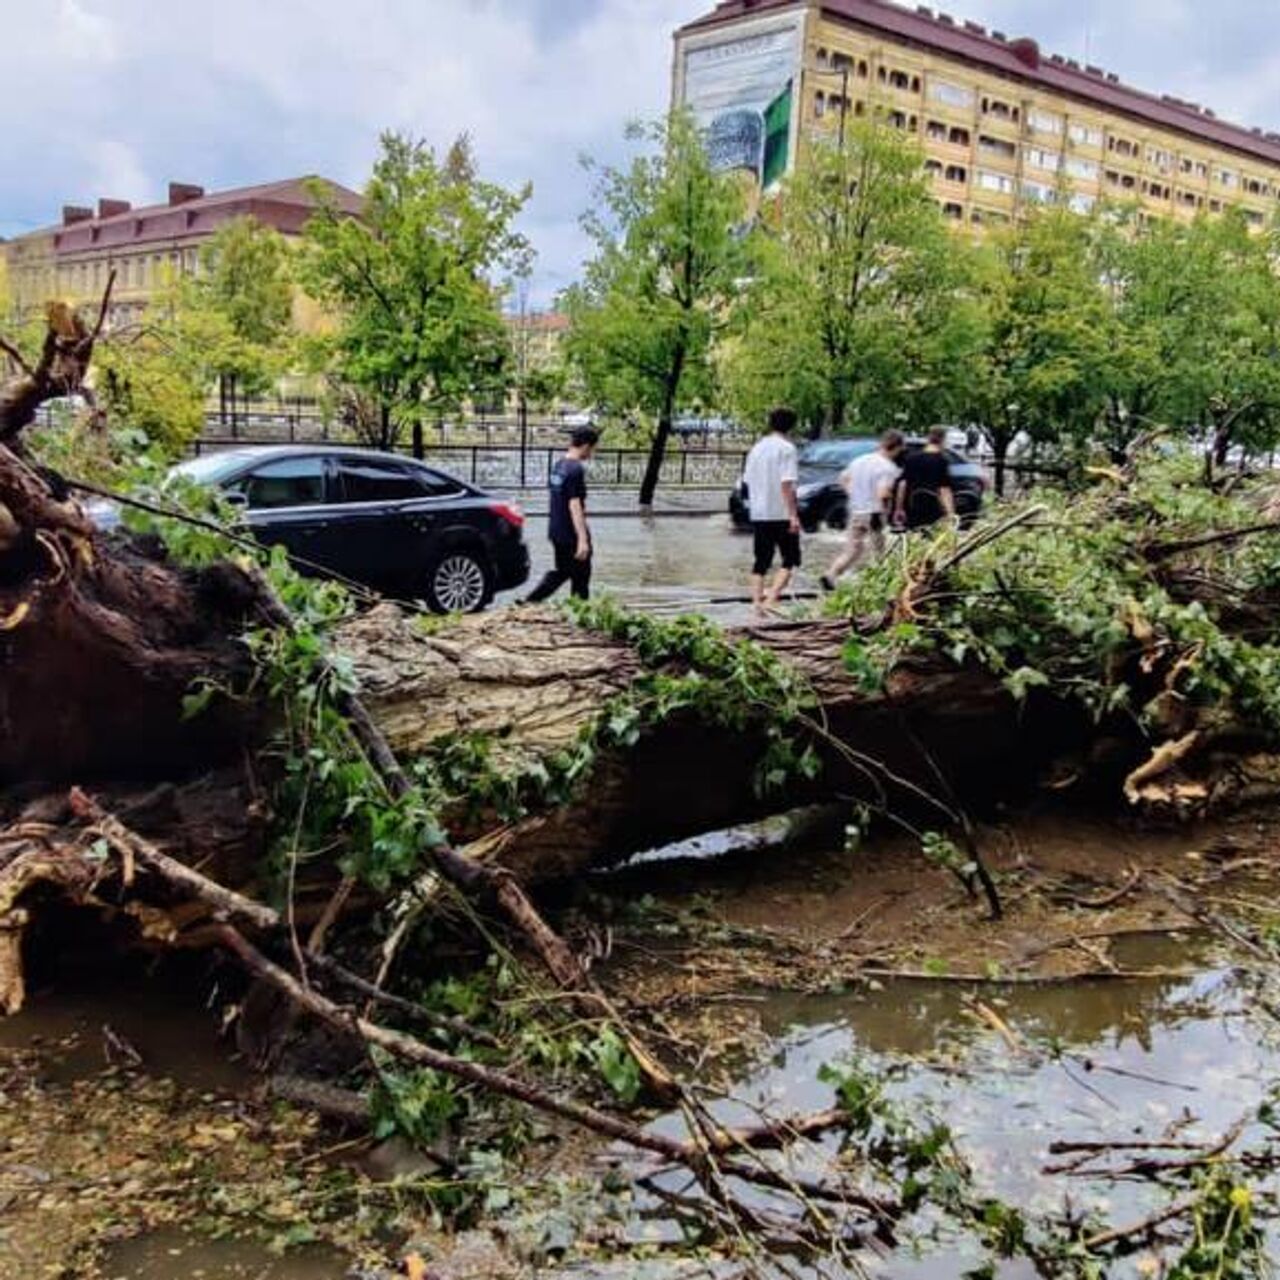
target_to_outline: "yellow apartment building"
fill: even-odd
[[[921,7],[908,8],[883,0],[724,0],[710,13],[675,33],[674,102],[688,106],[706,127],[713,156],[722,168],[739,170],[763,192],[792,167],[807,138],[875,112],[919,140],[940,207],[955,222],[978,227],[1011,219],[1023,208],[1061,198],[1082,212],[1101,200],[1136,202],[1152,216],[1192,217],[1237,206],[1259,227],[1280,208],[1280,135],[1227,123],[1200,105],[1133,89],[1105,70],[1041,51],[1035,39],[1010,36]]]
[[[80,301],[100,297],[112,270],[117,274],[110,320],[114,324],[130,322],[144,311],[160,287],[175,275],[198,270],[200,249],[217,230],[236,217],[252,217],[287,236],[298,236],[317,205],[311,189],[314,179],[306,177],[213,193],[186,183],[169,183],[167,203],[137,208],[122,200],[101,198],[95,207],[64,205],[60,223],[2,243],[0,250],[6,265],[11,306],[21,315],[37,309],[54,296]],[[359,215],[362,200],[354,191],[322,179],[338,209]],[[304,296],[298,295],[295,318],[304,329],[319,324],[319,312]]]

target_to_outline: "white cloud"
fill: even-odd
[[[472,134],[483,173],[511,186],[532,180],[535,191],[523,224],[541,251],[538,294],[544,298],[573,275],[585,247],[576,220],[591,197],[577,161],[583,151],[612,162],[628,154],[621,134],[628,119],[659,115],[668,103],[673,28],[713,8],[714,0],[347,0],[220,0],[215,8],[158,0],[8,0],[0,52],[0,79],[12,101],[37,104],[20,130],[7,132],[0,176],[0,228],[16,231],[49,222],[64,202],[88,203],[102,195],[153,197],[168,179],[189,180],[213,189],[312,171],[358,186],[365,180],[382,128],[407,130],[443,147],[460,131]],[[1280,128],[1280,28],[1262,20],[1260,0],[1217,0],[1210,23],[1189,0],[1057,0],[947,0],[957,17],[973,18],[1013,34],[1033,34],[1047,50],[1100,63],[1140,87],[1200,100],[1230,119]]]
[[[136,205],[145,204],[157,198],[157,188],[146,172],[140,159],[131,146],[116,139],[98,139],[90,142],[87,147],[89,163],[88,170],[91,176],[94,190],[104,196],[127,200]]]
[[[117,45],[113,26],[107,18],[91,11],[76,0],[55,0],[55,38],[57,49],[62,56],[76,61],[109,63],[117,57]]]

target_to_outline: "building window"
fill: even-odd
[[[1169,186],[1156,181],[1144,180],[1142,186],[1143,192],[1152,199],[1166,200],[1170,198],[1171,190]]]
[[[1099,167],[1096,162],[1075,156],[1069,156],[1065,162],[1065,170],[1071,177],[1092,181],[1097,179],[1099,172]]]
[[[963,166],[957,165],[952,165],[947,167],[944,175],[946,181],[961,184],[967,183],[968,179],[967,169]]]
[[[969,130],[959,127],[954,126],[950,128],[948,135],[948,142],[952,145],[964,147],[969,147],[971,143],[971,135]]]
[[[1063,130],[1063,118],[1056,114],[1033,108],[1028,112],[1027,119],[1029,127],[1034,131],[1052,134],[1061,134]]]
[[[1203,207],[1203,198],[1195,193],[1183,190],[1178,192],[1178,201],[1183,207],[1194,208],[1198,208]]]
[[[1194,165],[1194,170],[1196,177],[1203,179],[1208,177],[1208,165],[1203,161],[1196,161]]]
[[[1245,210],[1244,214],[1247,224],[1253,227],[1259,227],[1263,225],[1265,221],[1265,217],[1261,212],[1254,210]]]
[[[929,140],[941,142],[946,142],[949,134],[949,128],[944,122],[933,120],[929,120],[926,126],[926,136]]]
[[[942,210],[944,217],[954,220],[963,220],[964,214],[963,206],[954,202],[947,202],[942,205]]]
[[[997,192],[1004,194],[1012,194],[1015,189],[1014,179],[1008,175],[991,171],[979,170],[976,176],[978,186],[985,190]]]
[[[826,105],[826,95],[824,91],[818,90],[815,95],[814,106],[814,113],[816,118],[821,118],[825,115]]]
[[[1217,182],[1228,189],[1235,190],[1239,184],[1239,175],[1235,171],[1224,169],[1220,169],[1217,173]]]
[[[1072,123],[1069,130],[1069,136],[1075,144],[1101,148],[1103,144],[1103,131],[1099,128],[1081,123]]]
[[[1096,205],[1096,199],[1093,195],[1082,193],[1076,193],[1069,197],[1068,206],[1074,212],[1080,214],[1090,214]]]
[[[1153,165],[1162,173],[1168,173],[1172,172],[1173,156],[1169,151],[1159,148],[1148,146],[1146,150],[1146,159],[1148,163]]]
[[[1269,194],[1268,185],[1263,181],[1256,178],[1246,177],[1244,184],[1245,193],[1252,196],[1264,196]]]
[[[1017,123],[1020,115],[1019,108],[1001,100],[990,98],[982,98],[981,109],[984,115],[994,119],[1011,123]]]
[[[957,108],[970,108],[974,106],[975,100],[974,90],[943,80],[932,80],[929,85],[929,95],[932,99]]]
[[[1050,185],[1029,180],[1024,180],[1021,187],[1024,198],[1034,203],[1043,204],[1048,204],[1053,202],[1055,195],[1054,188]]]
[[[1209,200],[1209,209],[1212,214],[1221,214],[1224,208],[1222,200],[1214,198]]]
[[[1139,148],[1137,143],[1128,139],[1112,135],[1108,140],[1108,149],[1117,155],[1128,158],[1136,158],[1139,154]]]
[[[980,135],[978,139],[979,152],[987,155],[1012,160],[1017,156],[1017,146],[1012,142],[987,136]]]
[[[1190,175],[1193,171],[1193,163],[1191,158],[1183,156],[1179,162],[1179,172],[1185,175]]]
[[[1035,147],[1028,147],[1025,151],[1026,163],[1032,167],[1056,172],[1060,165],[1061,157],[1059,152]]]
[[[943,166],[941,161],[934,159],[927,159],[924,164],[924,170],[926,174],[932,177],[940,176],[943,172]]]

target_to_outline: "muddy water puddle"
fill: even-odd
[[[1258,1109],[1280,1078],[1280,1046],[1255,1002],[1249,982],[1205,941],[1151,937],[1126,939],[1116,952],[1130,970],[1187,971],[1187,977],[975,987],[948,981],[892,981],[843,996],[764,995],[753,1006],[768,1043],[741,1072],[730,1103],[719,1106],[717,1116],[728,1124],[751,1125],[762,1111],[777,1115],[817,1110],[834,1105],[834,1093],[818,1079],[821,1068],[855,1063],[887,1073],[889,1094],[917,1116],[934,1113],[951,1127],[982,1191],[1033,1212],[1062,1210],[1067,1193],[1077,1211],[1096,1209],[1114,1222],[1138,1219],[1163,1202],[1142,1185],[1106,1186],[1044,1174],[1054,1141],[1213,1141]],[[954,1280],[982,1260],[976,1247],[946,1235],[868,1264],[871,1273],[887,1280]],[[1006,1030],[1000,1032],[976,1013],[977,1000],[996,1011]],[[1159,1273],[1134,1269],[1136,1260],[1107,1272],[1115,1278]],[[816,1268],[803,1275],[844,1277],[845,1271]],[[1033,1273],[1012,1267],[998,1274],[1009,1279]],[[661,1127],[678,1134],[681,1124],[669,1118]],[[659,1221],[663,1211],[654,1200],[646,1208]]]
[[[350,1261],[324,1249],[304,1248],[277,1255],[260,1244],[233,1240],[210,1240],[176,1230],[165,1230],[124,1242],[109,1251],[102,1265],[102,1275],[112,1280],[244,1280],[344,1280],[353,1274]]]

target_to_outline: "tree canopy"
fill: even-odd
[[[509,361],[509,345],[500,312],[500,279],[524,269],[531,254],[527,240],[511,226],[530,194],[528,187],[516,193],[479,178],[468,139],[460,137],[442,158],[422,141],[391,132],[382,135],[382,151],[366,190],[363,217],[345,216],[319,187],[320,208],[307,227],[300,276],[309,292],[332,311],[337,328],[325,346],[335,374],[379,405],[379,445],[394,446],[406,425],[413,429],[415,448],[421,449],[424,417],[457,410],[470,396],[491,393],[503,380]]]
[[[746,268],[747,256],[741,228],[745,205],[737,180],[715,170],[696,124],[679,111],[663,122],[631,131],[648,148],[625,169],[604,168],[598,174],[596,206],[582,221],[596,249],[580,283],[568,291],[561,302],[573,322],[567,350],[589,393],[600,404],[625,413],[640,413],[657,421],[640,496],[641,505],[651,505],[675,414],[683,404],[712,399],[714,383],[713,351]]]
[[[812,424],[839,433],[856,423],[874,429],[895,425],[927,425],[955,409],[976,343],[982,315],[972,296],[969,257],[962,242],[950,236],[928,186],[919,149],[883,121],[867,120],[850,126],[842,143],[823,138],[811,140],[804,162],[784,185],[771,220],[761,229],[757,272],[740,311],[742,324],[728,363],[732,399],[744,416],[757,417],[769,402],[786,399]]]

